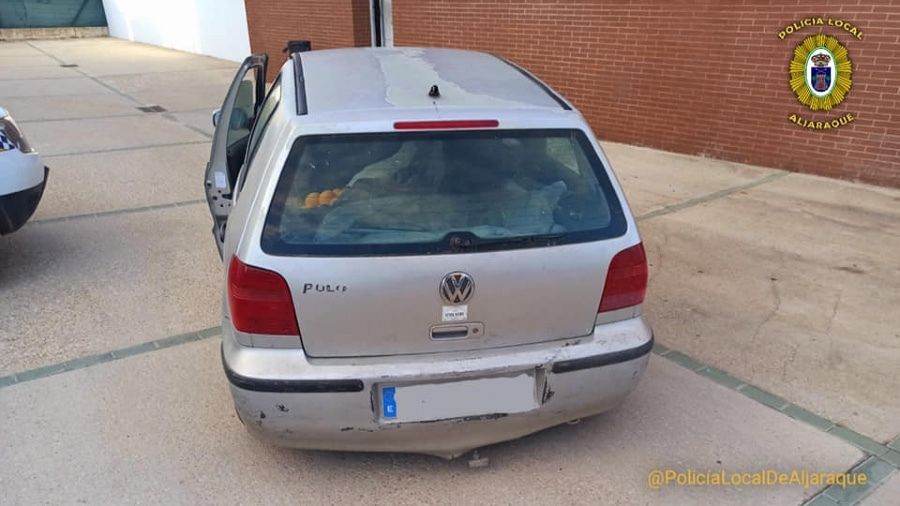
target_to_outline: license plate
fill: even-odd
[[[387,422],[416,422],[485,415],[518,413],[533,410],[539,406],[533,374],[525,372],[514,376],[492,377],[450,382],[419,384],[380,385],[381,407],[381,420]]]

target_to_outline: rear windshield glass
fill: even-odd
[[[390,255],[471,252],[545,246],[597,240],[623,235],[626,225],[622,210],[601,162],[583,132],[576,130],[477,130],[318,135],[299,137],[292,147],[268,213],[262,239],[262,249],[272,255]]]

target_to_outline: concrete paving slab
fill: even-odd
[[[125,115],[138,115],[142,114],[136,108],[134,102],[114,93],[90,93],[83,95],[37,96],[17,97],[1,97],[3,105],[15,118],[17,122],[21,124],[33,121],[65,119],[79,119]]]
[[[900,501],[900,473],[895,472],[892,476],[869,496],[861,502],[861,506],[896,506]]]
[[[194,70],[200,68],[209,69],[234,68],[234,62],[195,55],[186,55],[182,53],[173,57],[149,59],[145,58],[136,64],[134,57],[130,55],[112,58],[107,61],[83,60],[80,64],[81,69],[91,75],[100,77],[107,76],[114,76],[126,74],[136,74]]]
[[[42,53],[25,42],[21,41],[11,42],[13,41],[0,41],[0,57],[9,56],[40,56]]]
[[[193,144],[100,153],[54,157],[48,161],[51,167],[50,179],[43,198],[33,218],[37,220],[60,217],[205,199],[205,194],[201,183],[210,148],[209,143]]]
[[[79,77],[82,75],[71,68],[65,68],[58,66],[43,66],[20,67],[10,71],[4,71],[0,72],[0,81],[24,80],[35,79],[53,79]]]
[[[900,191],[794,174],[754,189],[640,223],[651,264],[651,279],[646,310],[661,342],[883,443],[900,432],[900,404],[895,403],[900,381],[895,369],[900,360],[900,315],[894,310],[900,303]]]
[[[154,112],[138,116],[84,119],[75,124],[69,121],[45,121],[29,123],[27,133],[30,141],[45,157],[56,155],[86,153],[105,150],[144,147],[199,141],[206,142],[208,138],[184,126],[161,117]]]
[[[206,133],[211,140],[215,130],[212,124],[211,116],[213,111],[221,106],[221,104],[217,105],[195,111],[175,112],[167,115],[182,124],[193,128],[198,131]]]
[[[236,70],[236,64],[234,68],[153,73],[119,76],[103,77],[102,81],[144,103],[160,105],[171,111],[196,110],[203,107],[212,109],[220,107]]]
[[[222,267],[210,234],[211,222],[205,204],[65,222],[29,224],[14,234],[0,238],[0,376],[167,336],[218,325],[221,317]]]
[[[725,188],[745,184],[776,172],[769,169],[730,162],[685,155],[605,141],[601,144],[625,192],[633,213],[639,215],[673,204],[702,196]]]
[[[239,64],[222,61],[227,67],[209,69],[203,68],[162,72],[148,72],[140,74],[132,74],[105,76],[100,77],[101,80],[129,94],[138,94],[144,92],[157,93],[176,88],[193,88],[214,85],[227,87],[232,81]]]
[[[483,450],[481,454],[491,459],[490,468],[469,471],[463,462],[414,455],[311,452],[277,449],[251,439],[235,418],[219,361],[217,337],[207,340],[0,389],[0,422],[5,427],[0,442],[6,461],[0,472],[0,486],[12,503],[58,502],[195,504],[200,503],[334,504],[373,500],[385,504],[502,504],[540,503],[595,504],[613,499],[619,504],[797,504],[816,491],[794,487],[667,487],[657,491],[648,490],[647,475],[653,469],[749,471],[759,469],[838,471],[850,467],[862,454],[843,442],[761,406],[665,360],[654,359],[642,384],[618,411]]]
[[[44,79],[14,79],[0,80],[0,101],[12,97],[40,97],[97,94],[108,94],[113,93],[88,77],[76,77]]]
[[[17,69],[26,67],[45,66],[57,66],[60,64],[51,57],[41,54],[4,54],[0,53],[0,73],[15,73]]]
[[[211,82],[204,85],[197,85],[190,87],[173,88],[164,90],[128,93],[142,103],[147,104],[160,105],[169,111],[196,111],[201,108],[207,111],[207,115],[221,106],[228,88],[228,83]]]

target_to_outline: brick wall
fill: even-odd
[[[439,46],[468,48],[495,52],[527,67],[572,100],[587,117],[599,138],[681,152],[900,187],[900,2],[890,0],[834,1],[794,0],[790,2],[755,0],[732,6],[732,2],[668,0],[616,1],[532,0],[393,0],[394,37],[397,46]],[[253,49],[280,50],[287,38],[311,37],[315,48],[368,44],[368,2],[293,0],[270,1],[246,0]],[[829,112],[814,112],[798,103],[789,87],[787,68],[794,48],[806,36],[821,31],[835,36],[848,48],[853,64],[853,86],[846,100]],[[854,39],[842,29],[830,27],[808,27],[781,40],[777,32],[795,20],[809,16],[845,19],[862,28],[863,40]],[[818,131],[803,129],[787,120],[791,113],[813,121],[839,117],[849,112],[857,119],[838,129]]]
[[[251,48],[253,52],[266,52],[270,55],[269,72],[269,79],[274,78],[287,56],[282,51],[288,40],[311,40],[313,49],[322,49],[358,46],[369,46],[371,42],[370,35],[369,0],[245,0]]]
[[[621,2],[430,0],[394,0],[394,29],[396,45],[452,46],[497,52],[529,68],[573,101],[584,113],[600,138],[682,152],[788,169],[900,186],[900,2],[882,1],[842,2],[812,1],[774,2],[754,1],[732,6],[730,2],[629,1]],[[813,112],[798,102],[789,87],[787,68],[794,47],[820,27],[809,27],[780,40],[776,34],[790,22],[810,15],[845,19],[863,28],[863,41],[854,39],[842,29],[827,27],[821,30],[837,37],[848,49],[853,65],[853,86],[845,101],[829,112]],[[810,131],[786,120],[792,112],[812,121],[836,117],[853,112],[855,122],[835,130]]]

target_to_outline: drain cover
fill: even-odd
[[[137,107],[140,111],[147,113],[153,113],[164,112],[168,111],[163,107],[158,105],[151,105],[147,106],[143,106]]]
[[[76,64],[61,64],[60,67],[67,68],[71,68],[78,67],[78,65]]]

